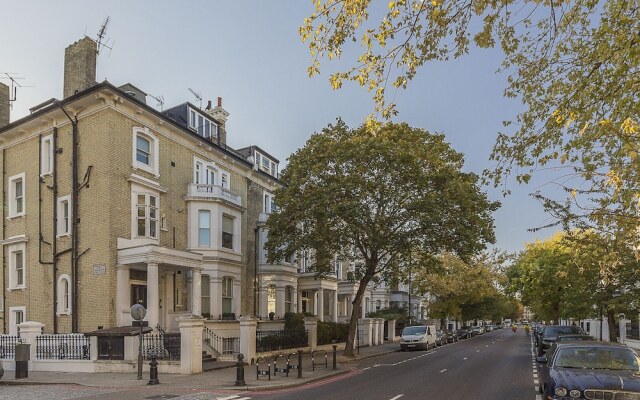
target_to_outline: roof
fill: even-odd
[[[277,163],[281,162],[276,158],[268,153],[258,146],[256,145],[250,145],[250,146],[239,149],[236,151],[247,156],[252,155],[253,151],[258,150],[262,155],[266,156],[273,161]]]
[[[70,104],[95,92],[105,89],[112,91],[128,101],[150,113],[183,132],[207,144],[221,152],[232,157],[247,167],[252,168],[253,164],[249,162],[238,154],[235,150],[224,146],[220,146],[213,142],[204,138],[165,115],[146,104],[126,94],[126,93],[106,80],[91,87],[59,101],[55,100],[51,104],[5,126],[0,128],[0,135],[5,133],[23,124],[39,118],[47,113]]]

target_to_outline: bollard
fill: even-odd
[[[332,345],[333,351],[333,370],[336,370],[337,368],[336,360],[337,350],[337,345],[333,344],[335,345]]]
[[[157,359],[155,355],[151,355],[150,368],[150,378],[148,384],[149,385],[155,385],[159,384],[158,373],[158,364]]]
[[[298,350],[298,378],[302,378],[302,356],[303,352],[302,350]]]
[[[244,364],[243,360],[244,356],[241,352],[237,357],[238,360],[236,366],[237,370],[236,371],[236,379],[235,386],[245,386],[246,384],[244,378]]]

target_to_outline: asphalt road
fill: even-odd
[[[399,352],[363,360],[352,365],[355,371],[327,382],[319,382],[305,387],[268,393],[251,393],[254,399],[296,399],[313,400],[317,399],[348,400],[358,399],[375,400],[438,399],[471,399],[476,400],[487,399],[536,400],[536,393],[533,386],[533,378],[531,366],[531,343],[521,329],[515,335],[511,330],[503,329],[427,351]]]
[[[0,386],[0,400],[30,399],[45,400],[80,400],[168,399],[181,400],[262,400],[279,399],[312,400],[320,399],[342,400],[406,400],[410,399],[477,400],[490,399],[535,400],[540,398],[534,388],[531,355],[531,342],[521,329],[514,335],[511,330],[503,329],[427,351],[398,352],[361,360],[348,365],[350,372],[300,387],[267,392],[204,391],[193,389],[172,389],[156,386],[133,388],[98,388],[70,385]]]

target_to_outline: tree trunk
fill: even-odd
[[[608,310],[607,313],[607,317],[609,333],[610,342],[618,342],[617,325],[615,319],[615,315],[613,310]]]
[[[370,278],[366,276],[361,279],[357,293],[353,302],[353,310],[350,318],[349,327],[349,331],[347,340],[344,351],[344,355],[349,357],[353,357],[353,348],[355,343],[357,332],[357,322],[359,318],[361,303],[362,305],[362,298],[370,279]]]

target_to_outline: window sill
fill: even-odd
[[[7,216],[7,218],[5,219],[10,220],[20,218],[25,218],[26,216],[26,212],[24,212],[20,214],[11,215]]]
[[[62,234],[58,234],[57,233],[56,238],[61,239],[59,238],[70,237],[71,235],[71,233],[69,232],[67,232]]]
[[[26,289],[26,285],[24,286],[10,287],[6,290],[11,291],[25,291]]]
[[[69,311],[65,311],[61,312],[57,312],[56,315],[59,316],[67,316],[71,315],[71,312]]]
[[[141,170],[149,173],[155,176],[155,178],[159,178],[160,177],[159,172],[152,167],[149,166],[145,164],[139,164],[137,163],[132,165],[132,167],[134,171]]]

